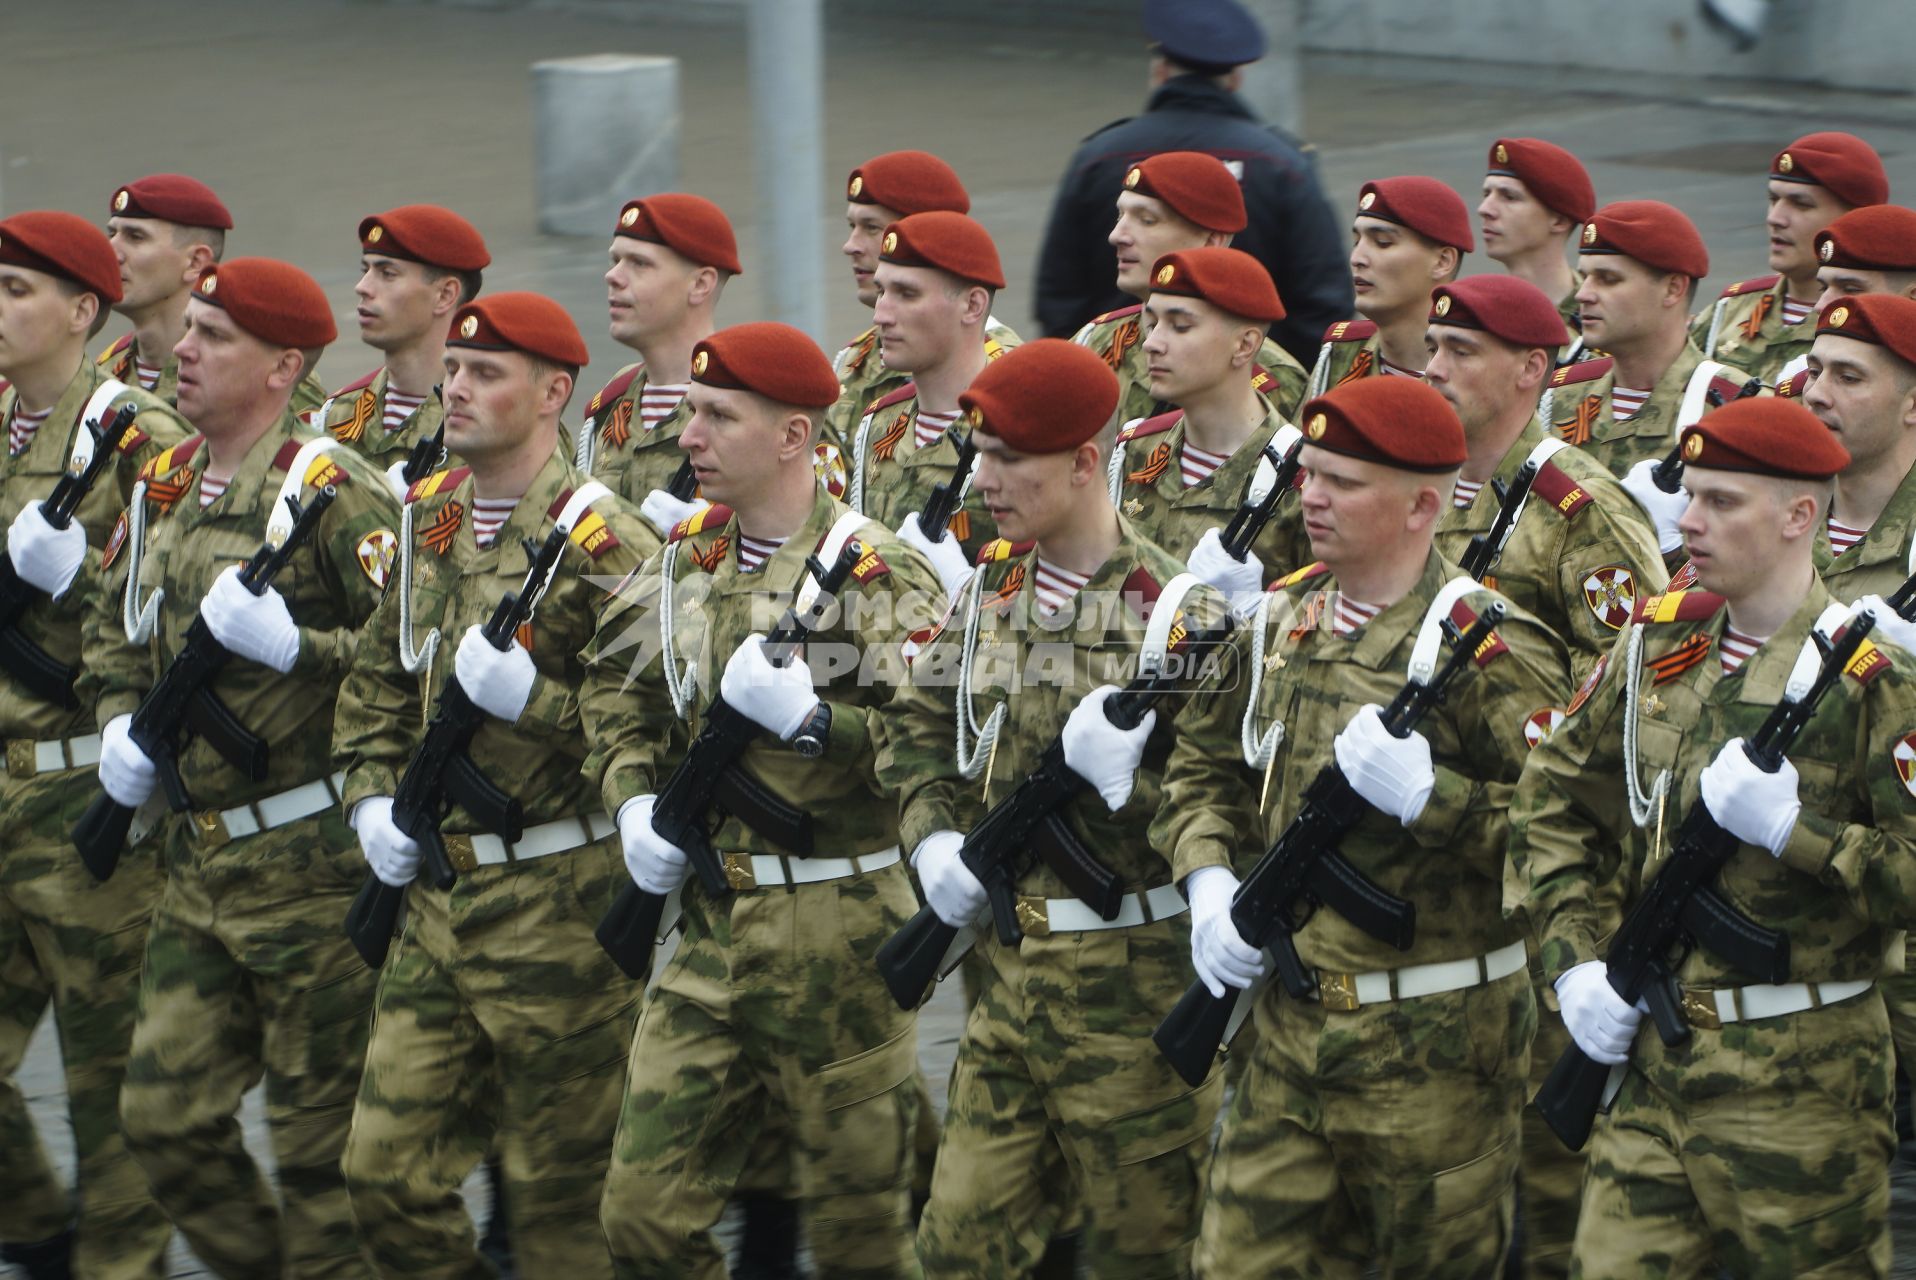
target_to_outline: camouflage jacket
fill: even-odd
[[[1181,562],[1140,537],[1131,523],[1120,516],[1121,541],[1112,555],[1058,617],[1043,617],[1036,608],[1034,547],[998,542],[986,548],[971,587],[961,595],[950,620],[914,658],[910,679],[884,717],[885,741],[879,762],[880,782],[900,799],[903,843],[908,851],[937,830],[967,831],[1032,772],[1081,699],[1101,684],[1124,685],[1135,676],[1148,618],[1164,586],[1184,570]],[[1162,771],[1173,745],[1214,698],[1201,691],[1162,697],[1130,799],[1114,814],[1088,789],[1065,804],[1065,819],[1087,848],[1133,892],[1170,883],[1171,869],[1146,828],[1163,801]],[[1077,897],[1055,870],[1036,860],[1017,881],[1020,893],[1044,897]],[[1201,585],[1185,597],[1186,628],[1214,625],[1227,608],[1215,590]],[[999,718],[994,744],[977,745],[969,725],[985,726]],[[961,715],[967,728],[956,743],[971,759],[954,755],[954,730]],[[1228,750],[1229,736],[1204,743],[1207,750]],[[1218,673],[1200,684],[1204,690],[1229,677]]]
[[[1916,568],[1916,545],[1916,468],[1912,468],[1903,478],[1886,506],[1863,539],[1839,556],[1833,556],[1826,525],[1816,533],[1815,566],[1833,596],[1847,604],[1868,593],[1889,597]]]
[[[606,484],[616,494],[636,507],[655,489],[666,489],[686,459],[677,439],[692,414],[683,399],[665,419],[648,430],[638,411],[648,376],[642,362],[626,366],[591,398],[578,434],[574,464]]]
[[[136,335],[130,332],[117,339],[95,359],[105,374],[136,388],[140,386],[138,379]],[[162,365],[160,374],[151,394],[170,405],[176,404],[178,383],[178,361],[169,353]]]
[[[874,403],[854,432],[846,458],[846,482],[836,490],[826,478],[827,490],[888,528],[896,528],[909,515],[922,511],[937,486],[952,480],[959,453],[952,433],[970,430],[963,417],[928,448],[920,448],[915,441],[915,425],[919,409],[914,383],[908,381]],[[948,525],[970,559],[995,536],[995,527],[976,494],[969,494]]]
[[[806,523],[753,573],[740,573],[737,520],[727,507],[713,506],[675,527],[671,540],[622,586],[603,610],[588,651],[581,703],[589,747],[584,776],[600,790],[608,814],[633,797],[656,793],[680,761],[717,693],[726,661],[751,633],[770,633],[802,583],[806,562],[850,509],[820,490]],[[930,564],[878,524],[860,519],[854,531],[868,552],[840,597],[840,605],[803,651],[833,716],[824,756],[810,761],[767,733],[758,736],[740,758],[740,765],[778,797],[813,816],[817,855],[840,856],[877,852],[898,843],[897,812],[873,776],[873,721],[901,674],[903,648],[912,634],[928,635],[946,601]],[[790,853],[732,816],[717,825],[713,845],[724,851],[773,854]]]
[[[1614,419],[1611,394],[1614,383],[1614,362],[1605,356],[1556,369],[1540,400],[1538,416],[1558,437],[1583,450],[1620,479],[1639,461],[1666,456],[1677,440],[1676,426],[1687,392],[1705,357],[1693,344],[1687,344],[1676,360],[1665,370],[1641,408],[1622,421]],[[1740,391],[1739,383],[1719,377],[1713,383],[1724,399],[1734,399]]]
[[[473,481],[465,467],[437,474],[410,487],[401,529],[403,565],[375,611],[340,693],[334,728],[335,757],[346,774],[345,811],[367,797],[391,795],[453,673],[453,656],[469,627],[486,623],[505,593],[522,589],[529,557],[522,540],[542,544],[588,477],[574,467],[563,437],[489,547],[479,548],[472,531]],[[485,776],[522,802],[527,825],[598,812],[599,797],[580,772],[586,752],[577,697],[585,673],[579,654],[591,638],[598,612],[613,586],[660,546],[651,526],[614,494],[605,493],[574,513],[568,547],[532,619],[516,636],[539,668],[524,712],[512,724],[487,716],[472,742],[469,755]],[[467,810],[456,805],[441,826],[449,833],[475,833],[485,829]],[[411,674],[405,656],[432,645],[427,629],[437,629],[439,642]]]
[[[1612,476],[1583,451],[1563,446],[1542,465],[1508,542],[1486,578],[1488,584],[1554,630],[1570,649],[1572,678],[1579,680],[1611,647],[1638,597],[1665,589],[1667,575],[1655,533],[1645,513]],[[1448,507],[1439,521],[1434,545],[1447,560],[1461,562],[1475,536],[1489,534],[1502,505],[1491,483],[1486,483],[1468,508]],[[1546,438],[1534,418],[1499,464],[1492,480],[1508,487],[1531,454]]]
[[[387,580],[399,512],[384,478],[370,463],[346,448],[313,456],[296,489],[303,503],[328,483],[338,491],[315,533],[273,581],[301,635],[296,664],[288,675],[236,657],[212,681],[212,691],[271,751],[266,779],[254,784],[197,735],[186,740],[178,764],[197,805],[218,809],[246,803],[329,774],[335,698]],[[101,591],[85,623],[82,695],[94,699],[100,723],[134,708],[178,652],[212,582],[227,566],[249,560],[265,540],[269,515],[300,449],[307,441],[327,439],[300,425],[290,410],[254,444],[223,494],[202,510],[199,491],[206,461],[204,437],[194,435],[148,462],[133,500],[131,532],[122,539],[117,529],[106,565],[110,582],[123,589]],[[131,642],[124,623],[155,607],[150,634]]]
[[[1319,355],[1311,372],[1305,399],[1315,398],[1331,388],[1360,377],[1378,375],[1383,372],[1381,345],[1375,324],[1362,318],[1333,323],[1326,331]]]
[[[1305,964],[1333,972],[1362,972],[1480,955],[1521,937],[1521,927],[1503,914],[1507,808],[1529,751],[1561,713],[1569,688],[1564,644],[1534,617],[1515,607],[1451,685],[1446,700],[1425,715],[1417,729],[1429,743],[1436,781],[1425,810],[1408,828],[1392,814],[1369,810],[1342,840],[1342,853],[1379,887],[1416,904],[1416,942],[1407,952],[1375,939],[1330,909],[1318,908],[1294,937]],[[1330,626],[1337,582],[1318,564],[1278,581],[1248,629],[1263,644],[1245,664],[1247,689],[1216,701],[1229,705],[1213,714],[1243,718],[1239,751],[1178,749],[1169,762],[1164,840],[1181,878],[1204,865],[1230,865],[1245,875],[1301,810],[1306,789],[1334,757],[1333,741],[1364,704],[1387,705],[1405,684],[1414,641],[1437,593],[1460,571],[1433,551],[1416,586],[1349,638],[1338,637]],[[1467,628],[1495,594],[1477,586],[1457,600],[1448,616]]]
[[[822,444],[829,443],[842,448],[877,401],[893,393],[911,379],[909,373],[888,369],[883,362],[876,326],[866,330],[841,349],[834,357],[833,365],[841,386],[841,395],[826,415]],[[993,358],[1020,344],[1022,338],[994,317],[988,317],[985,329],[985,344],[988,357]]]
[[[1813,343],[1819,318],[1815,310],[1794,326],[1784,323],[1784,305],[1787,295],[1787,281],[1781,276],[1769,275],[1735,283],[1726,288],[1711,308],[1695,317],[1690,333],[1691,342],[1706,356],[1760,377],[1767,386],[1776,383],[1786,366],[1807,355]]]
[[[1120,384],[1118,423],[1124,424],[1162,414],[1170,407],[1152,395],[1148,378],[1148,360],[1143,350],[1142,309],[1141,303],[1097,316],[1074,336],[1073,341],[1098,353],[1117,374]],[[1289,422],[1303,402],[1310,375],[1292,355],[1267,337],[1261,346],[1252,376],[1255,388],[1274,405],[1280,418]]]
[[[1513,860],[1541,937],[1544,969],[1552,980],[1577,963],[1597,957],[1699,797],[1699,775],[1731,738],[1753,736],[1777,702],[1813,624],[1832,598],[1817,581],[1795,614],[1732,675],[1722,674],[1718,647],[1728,616],[1720,598],[1695,590],[1639,599],[1630,629],[1580,688],[1561,727],[1532,755],[1511,810]],[[1716,879],[1722,897],[1758,923],[1790,935],[1792,982],[1874,978],[1900,931],[1916,916],[1916,696],[1903,651],[1869,645],[1821,703],[1789,754],[1799,774],[1802,812],[1780,858],[1748,845],[1740,847]],[[1686,986],[1741,986],[1752,980],[1703,946],[1683,960],[1676,977]]]
[[[19,624],[23,636],[60,662],[76,662],[83,623],[101,589],[101,560],[141,468],[169,446],[185,438],[189,428],[163,400],[140,390],[135,379],[100,414],[104,426],[125,403],[136,406],[135,432],[121,448],[119,460],[102,475],[76,513],[89,541],[88,557],[66,593],[58,601],[36,593]],[[24,452],[16,458],[0,448],[0,555],[5,555],[5,531],[24,507],[47,499],[68,465],[74,441],[93,396],[111,375],[97,365],[84,362]],[[92,709],[82,697],[80,709],[70,711],[30,693],[13,675],[0,668],[0,738],[11,740],[46,740],[86,735],[95,725]],[[0,426],[10,425],[17,405],[15,390],[0,380]]]
[[[389,372],[383,367],[329,395],[310,418],[311,425],[363,454],[383,472],[396,463],[405,463],[415,443],[436,433],[443,419],[443,402],[432,393],[398,428],[388,432],[383,425]]]

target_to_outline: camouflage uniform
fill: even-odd
[[[584,674],[578,659],[607,590],[660,543],[650,526],[616,498],[604,493],[575,516],[568,552],[521,640],[542,670],[526,709],[511,725],[488,717],[472,740],[471,757],[482,773],[523,802],[526,838],[552,850],[519,859],[459,806],[441,824],[461,879],[449,893],[421,878],[409,888],[406,929],[381,977],[371,1041],[343,1165],[362,1239],[381,1274],[404,1277],[469,1277],[480,1267],[458,1186],[494,1142],[504,1158],[515,1260],[528,1276],[610,1277],[612,1265],[596,1221],[641,985],[623,978],[592,935],[625,874],[614,827],[579,771],[585,753],[576,692]],[[339,700],[334,746],[346,772],[344,811],[369,798],[393,795],[426,720],[451,678],[453,653],[469,626],[486,622],[503,594],[520,589],[528,566],[521,539],[543,541],[587,477],[573,467],[567,439],[557,446],[488,548],[479,548],[464,513],[473,507],[473,484],[463,467],[413,485],[402,535],[411,537],[410,566],[376,611]],[[402,636],[401,591],[411,578],[407,618],[414,629],[438,628],[438,655],[409,675],[402,656],[425,636]],[[564,836],[540,828],[568,823]]]
[[[929,448],[919,448],[915,438],[915,425],[919,409],[915,384],[908,381],[875,402],[859,424],[846,453],[847,484],[833,496],[843,496],[851,506],[892,529],[908,516],[923,510],[936,486],[951,481],[959,453],[949,431]],[[995,536],[995,527],[976,494],[968,494],[960,509],[954,513],[948,526],[969,559]],[[970,430],[961,417],[954,430]]]
[[[415,443],[434,435],[443,420],[443,404],[438,396],[428,394],[424,402],[397,428],[388,432],[383,425],[389,372],[383,367],[328,396],[311,419],[311,424],[370,459],[382,471],[407,460]]]
[[[807,658],[834,713],[823,759],[809,760],[762,734],[739,762],[779,798],[812,815],[817,857],[864,860],[838,877],[793,885],[773,883],[789,853],[731,816],[711,836],[739,893],[715,902],[690,879],[684,888],[684,934],[640,1015],[601,1214],[619,1276],[723,1277],[725,1264],[710,1234],[768,1115],[781,1115],[793,1134],[797,1186],[809,1212],[811,1246],[821,1271],[838,1278],[915,1276],[909,1241],[909,1192],[915,1119],[916,1015],[899,1011],[874,971],[874,952],[914,912],[915,896],[897,849],[896,815],[872,776],[873,718],[896,679],[901,647],[913,633],[928,634],[945,598],[924,559],[874,523],[860,520],[855,533],[873,553],[840,595],[841,609],[807,646]],[[714,506],[676,527],[672,541],[606,609],[590,649],[581,703],[590,747],[585,776],[600,783],[608,813],[664,785],[716,690],[725,662],[751,631],[768,631],[802,579],[804,561],[849,509],[821,491],[805,524],[752,574],[739,572],[737,523],[728,509]],[[661,634],[660,579],[672,588],[672,629]],[[696,668],[696,688],[678,683],[687,661]],[[673,714],[681,697],[688,725]]]
[[[96,885],[75,856],[67,833],[97,791],[98,737],[90,708],[70,711],[37,697],[0,668],[0,736],[6,740],[5,774],[0,774],[0,1242],[19,1244],[53,1237],[69,1227],[76,1210],[43,1151],[14,1079],[48,1001],[54,1003],[78,1165],[78,1235],[73,1264],[78,1275],[111,1279],[163,1275],[163,1254],[171,1231],[122,1141],[117,1114],[119,1087],[132,1030],[139,962],[160,880],[158,863],[147,850],[131,854],[113,881]],[[40,598],[20,623],[24,636],[63,662],[79,652],[80,621],[99,586],[100,551],[142,463],[186,435],[186,426],[162,402],[135,387],[114,397],[102,420],[128,402],[141,412],[120,460],[103,475],[76,514],[94,549],[59,602]],[[47,498],[67,465],[73,435],[106,374],[85,363],[20,456],[0,452],[0,527],[9,527],[21,508]],[[11,422],[15,394],[0,381],[0,427]]]
[[[119,1107],[127,1142],[166,1211],[209,1267],[231,1276],[364,1275],[338,1164],[360,1075],[375,981],[339,927],[365,866],[340,812],[329,757],[335,693],[385,582],[398,513],[383,476],[348,449],[315,458],[299,481],[303,501],[325,482],[339,490],[315,536],[273,582],[300,628],[300,652],[289,676],[238,658],[226,665],[212,687],[237,718],[270,746],[268,777],[254,784],[197,736],[184,744],[178,761],[197,808],[166,827],[166,882],[148,935],[137,1020]],[[200,508],[205,441],[193,436],[146,465],[133,513],[146,521],[146,536],[128,536],[113,568],[143,606],[154,588],[165,589],[148,639],[128,644],[117,593],[106,593],[85,624],[87,679],[101,722],[132,710],[180,647],[203,597],[220,571],[259,549],[271,509],[303,442],[319,439],[287,412],[250,450],[222,496]],[[244,1149],[234,1118],[242,1095],[264,1070],[280,1195],[276,1197]]]
[[[1548,430],[1593,457],[1619,479],[1640,461],[1665,457],[1677,439],[1677,420],[1692,379],[1705,356],[1691,343],[1665,371],[1640,409],[1622,421],[1614,419],[1611,396],[1614,379],[1614,361],[1605,356],[1556,369],[1540,400],[1538,416]],[[1725,399],[1734,399],[1740,392],[1739,383],[1718,377],[1713,385]]]
[[[114,342],[96,358],[96,363],[106,375],[138,388],[136,343],[134,334],[129,332]],[[318,380],[316,372],[309,371],[296,386],[292,398],[292,409],[297,414],[304,414],[319,407],[326,399],[324,387]],[[151,394],[170,406],[176,404],[178,385],[178,361],[169,351],[162,367],[161,374]]]
[[[1109,469],[1111,497],[1141,536],[1179,557],[1188,557],[1208,528],[1223,528],[1243,504],[1263,450],[1285,420],[1268,399],[1259,396],[1265,417],[1228,460],[1194,486],[1184,487],[1179,461],[1186,437],[1182,409],[1126,425],[1119,430]],[[1250,550],[1270,571],[1287,571],[1310,558],[1300,519],[1282,520],[1273,515]],[[1297,508],[1296,498],[1288,495],[1280,498],[1281,507]]]
[[[1336,386],[1360,377],[1381,375],[1383,371],[1381,344],[1375,323],[1362,318],[1333,323],[1326,331],[1319,355],[1311,371],[1305,399],[1313,398]]]
[[[1690,331],[1690,342],[1706,356],[1760,377],[1766,385],[1774,385],[1789,365],[1800,366],[1813,344],[1819,316],[1814,309],[1793,327],[1783,321],[1788,282],[1782,276],[1770,275],[1734,283],[1726,288],[1712,307],[1695,318]]]
[[[1892,1153],[1890,1040],[1882,1000],[1871,983],[1916,906],[1915,816],[1906,761],[1916,723],[1916,692],[1885,651],[1871,647],[1826,696],[1790,754],[1800,775],[1802,813],[1780,857],[1744,845],[1717,876],[1718,893],[1757,923],[1789,935],[1792,981],[1810,984],[1823,1008],[1724,1022],[1721,1011],[1766,993],[1703,946],[1691,951],[1676,969],[1691,1037],[1672,1049],[1647,1025],[1636,1037],[1632,1060],[1609,1116],[1592,1138],[1573,1272],[1587,1277],[1709,1274],[1718,1264],[1743,1277],[1889,1274],[1888,1163]],[[1579,691],[1564,725],[1533,756],[1512,806],[1512,857],[1525,880],[1549,978],[1595,957],[1699,794],[1699,774],[1731,737],[1750,737],[1771,711],[1815,621],[1832,599],[1817,581],[1795,614],[1732,675],[1722,675],[1717,649],[1727,618],[1720,596],[1680,591],[1639,600],[1631,629]],[[1636,759],[1623,745],[1633,719]]]
[[[1144,828],[1160,804],[1162,762],[1202,698],[1164,701],[1130,800],[1114,814],[1090,793],[1066,806],[1064,817],[1085,845],[1119,878],[1139,924],[1099,929],[1051,924],[1073,892],[1054,870],[1038,862],[1018,877],[1024,941],[1007,948],[989,930],[978,945],[990,971],[966,1024],[953,1069],[945,1134],[917,1242],[927,1276],[1023,1275],[1044,1252],[1062,1174],[1071,1179],[1084,1212],[1083,1264],[1099,1278],[1187,1275],[1211,1134],[1223,1084],[1218,1072],[1194,1090],[1175,1074],[1148,1040],[1188,981],[1189,928],[1185,903]],[[1120,515],[1120,545],[1075,597],[1075,624],[1035,615],[1034,551],[999,541],[986,548],[979,577],[953,621],[914,661],[911,680],[887,716],[879,779],[901,796],[901,837],[913,849],[935,830],[967,830],[1033,770],[1077,703],[1096,686],[1134,677],[1145,612],[1183,565],[1141,537]],[[979,695],[1004,708],[1004,719],[976,789],[952,753],[954,700]],[[1209,625],[1224,608],[1216,592],[1201,587],[1185,605],[1194,623]],[[959,686],[961,659],[969,644],[976,654],[970,688]]]
[[[1380,887],[1417,906],[1416,943],[1400,953],[1327,908],[1317,909],[1293,935],[1303,964],[1318,971],[1319,999],[1298,1001],[1273,981],[1255,1001],[1256,1043],[1220,1135],[1198,1254],[1200,1275],[1359,1274],[1373,1260],[1389,1275],[1484,1276],[1498,1272],[1510,1242],[1528,1054],[1536,1019],[1532,988],[1524,973],[1522,927],[1501,911],[1507,806],[1539,720],[1545,721],[1567,693],[1567,658],[1562,642],[1527,613],[1515,608],[1418,728],[1430,745],[1436,780],[1424,812],[1407,828],[1393,815],[1369,811],[1342,841],[1342,851]],[[1249,668],[1255,687],[1211,712],[1233,723],[1249,702],[1243,745],[1271,753],[1263,783],[1236,752],[1179,748],[1168,769],[1165,839],[1180,879],[1203,866],[1235,864],[1241,873],[1286,829],[1319,771],[1333,759],[1331,742],[1363,704],[1386,704],[1403,685],[1413,642],[1433,599],[1458,571],[1433,551],[1416,586],[1347,639],[1328,626],[1335,583],[1319,565],[1278,580],[1258,620],[1269,656]],[[1468,986],[1373,1002],[1368,988],[1396,991],[1407,967],[1480,958]],[[1450,613],[1466,627],[1491,594],[1475,587]],[[1281,743],[1272,744],[1265,726],[1283,725]]]
[[[585,419],[579,431],[575,465],[607,484],[615,493],[636,506],[653,490],[666,488],[686,458],[677,440],[692,414],[683,400],[664,420],[647,430],[638,411],[648,376],[642,362],[626,366],[588,402]]]
[[[1143,350],[1143,304],[1134,305],[1099,315],[1079,330],[1072,340],[1093,350],[1109,363],[1120,380],[1120,397],[1117,418],[1120,425],[1159,414],[1168,408],[1151,394],[1147,373],[1149,361]],[[1268,337],[1259,350],[1253,380],[1257,390],[1273,404],[1281,420],[1289,421],[1303,402],[1310,375],[1297,360]]]
[[[840,398],[825,415],[824,441],[840,445],[850,440],[855,429],[877,401],[893,392],[910,380],[910,374],[889,369],[883,362],[877,330],[873,325],[834,355],[833,364],[841,386]],[[985,329],[985,345],[988,357],[995,358],[1022,341],[1015,332],[992,317],[988,317]]]

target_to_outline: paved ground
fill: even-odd
[[[311,269],[329,290],[349,336],[358,218],[391,205],[426,199],[458,207],[483,228],[495,257],[487,287],[543,289],[573,308],[592,341],[594,374],[610,374],[621,354],[602,334],[603,239],[540,236],[534,222],[530,61],[611,50],[682,58],[684,185],[720,201],[738,224],[747,273],[727,288],[722,321],[761,317],[743,34],[722,23],[663,18],[651,4],[624,20],[611,0],[564,7],[388,4],[362,0],[97,0],[89,5],[7,0],[3,22],[9,65],[0,79],[0,211],[58,206],[101,218],[113,187],[144,172],[194,172],[218,188],[240,221],[230,251],[287,257]],[[1916,104],[1906,99],[1789,91],[1753,84],[1674,85],[1525,68],[1315,57],[1306,66],[1306,126],[1335,206],[1348,210],[1361,181],[1401,173],[1430,173],[1474,194],[1489,139],[1500,133],[1540,134],[1573,148],[1590,166],[1601,198],[1663,197],[1690,212],[1710,242],[1718,284],[1764,271],[1761,190],[1767,158],[1793,136],[1818,128],[1855,128],[1883,151],[1898,195],[1916,197]],[[996,235],[1011,281],[996,313],[1027,325],[1033,259],[1058,168],[1082,134],[1136,109],[1144,92],[1139,33],[1131,28],[919,24],[887,16],[832,25],[827,71],[826,196],[850,167],[877,152],[911,145],[944,154],[967,180],[977,215]],[[65,1144],[56,1048],[43,1028],[23,1080],[51,1142]],[[841,205],[816,210],[818,251],[832,261],[831,334],[847,338],[866,322],[837,268]],[[924,1018],[923,1056],[940,1089],[958,1031],[956,995],[945,995]],[[321,374],[335,386],[376,362],[349,337],[326,355]],[[1916,1245],[1899,1258],[1899,1274],[1916,1276]],[[1899,1170],[1899,1206],[1916,1203]],[[199,1274],[182,1254],[178,1274]],[[257,1109],[247,1133],[261,1137]]]

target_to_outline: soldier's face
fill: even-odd
[[[1686,467],[1682,481],[1692,500],[1677,523],[1701,588],[1728,597],[1732,604],[1773,583],[1787,544],[1814,533],[1813,519],[1805,514],[1806,505],[1812,514],[1815,508],[1804,495],[1809,485],[1768,476],[1691,466]]]
[[[1817,312],[1825,311],[1833,299],[1867,293],[1888,293],[1896,291],[1889,284],[1888,273],[1855,268],[1822,266],[1818,268],[1816,275],[1819,291],[1815,304]]]
[[[1398,224],[1360,214],[1352,223],[1353,246],[1349,258],[1358,313],[1377,321],[1401,315],[1406,308],[1428,308],[1430,289],[1444,278],[1440,248],[1418,234]]]
[[[632,345],[652,334],[671,329],[681,321],[690,308],[690,295],[699,267],[667,246],[626,236],[615,236],[609,249],[610,265],[603,278],[607,288],[610,337],[622,344]]]
[[[880,263],[875,272],[876,300],[873,313],[884,364],[891,369],[912,373],[935,367],[950,357],[966,334],[962,326],[968,309],[967,288],[946,273],[935,269]]]
[[[1084,478],[1098,475],[1097,445],[1088,442],[1070,453],[1024,454],[1010,448],[996,435],[979,429],[974,434],[980,460],[972,484],[1003,537],[1013,541],[1044,540],[1054,531],[1070,523]]]
[[[1561,224],[1561,218],[1535,199],[1521,181],[1506,175],[1486,175],[1482,198],[1476,210],[1486,255],[1494,261],[1503,262],[1543,249],[1560,240],[1567,228]]]
[[[1526,398],[1533,405],[1539,396],[1542,373],[1549,365],[1535,349],[1519,348],[1479,330],[1435,323],[1426,329],[1426,345],[1429,356],[1424,379],[1449,402],[1470,436],[1502,420],[1516,402]],[[1534,351],[1539,359],[1529,359]]]
[[[1120,290],[1142,299],[1150,290],[1150,271],[1159,257],[1172,252],[1203,246],[1212,240],[1206,231],[1184,218],[1158,199],[1124,190],[1118,197],[1116,222],[1107,239],[1117,253],[1116,285]]]
[[[455,345],[445,351],[442,389],[445,411],[445,445],[450,452],[467,460],[482,460],[520,448],[538,425],[546,392],[545,367],[518,351],[486,351]]]
[[[1802,403],[1828,427],[1851,454],[1852,462],[1846,473],[1867,474],[1886,461],[1916,427],[1916,371],[1880,346],[1827,332],[1817,336],[1807,359],[1810,375]]]
[[[95,313],[84,301],[89,295],[70,290],[62,281],[46,273],[11,265],[0,265],[0,373],[27,369],[61,351],[76,335],[84,336]]]
[[[194,266],[191,246],[176,246],[174,224],[158,220],[115,216],[108,219],[107,234],[119,263],[123,298],[113,309],[129,315],[182,292],[196,281],[199,272]]]
[[[1620,254],[1585,255],[1582,259],[1583,270],[1577,298],[1583,335],[1588,346],[1608,349],[1642,339],[1660,330],[1670,278]]]
[[[811,460],[808,420],[752,392],[733,388],[716,388],[694,380],[685,399],[692,413],[678,441],[691,463],[702,495],[712,501],[737,506],[750,504],[773,489],[783,471],[798,457]]]
[[[1238,391],[1249,378],[1251,364],[1262,341],[1263,332],[1204,300],[1154,292],[1145,304],[1146,335],[1141,346],[1147,357],[1147,374],[1153,398],[1184,407],[1215,389]]]
[[[885,207],[848,201],[846,213],[848,235],[840,250],[848,259],[858,301],[868,307],[873,307],[879,295],[875,280],[884,229],[903,215]]]
[[[186,333],[174,348],[179,370],[177,406],[182,416],[202,431],[216,436],[229,425],[242,424],[275,391],[290,387],[297,378],[297,361],[291,379],[285,376],[287,350],[270,345],[240,328],[222,308],[194,297],[188,304]]]
[[[367,253],[360,258],[362,274],[355,287],[356,313],[362,341],[380,351],[400,349],[424,338],[435,326],[443,333],[447,319],[434,315],[434,304],[440,289],[420,263]]]
[[[1851,207],[1819,185],[1771,179],[1768,184],[1766,227],[1769,236],[1768,263],[1772,271],[1788,276],[1800,276],[1815,269],[1816,261],[1814,241],[1817,234]]]
[[[1306,476],[1301,495],[1301,511],[1314,558],[1324,560],[1336,573],[1339,565],[1354,566],[1389,560],[1401,554],[1406,534],[1429,524],[1418,525],[1418,491],[1437,488],[1431,479],[1366,460],[1348,457],[1305,443],[1299,456]]]

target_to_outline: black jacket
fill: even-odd
[[[1250,224],[1232,242],[1267,265],[1288,314],[1272,331],[1272,337],[1308,367],[1314,362],[1325,327],[1355,313],[1346,237],[1321,191],[1313,163],[1293,140],[1256,120],[1238,97],[1203,76],[1185,75],[1168,80],[1154,92],[1141,115],[1111,124],[1086,138],[1073,157],[1058,190],[1038,262],[1036,314],[1045,335],[1068,337],[1096,314],[1136,302],[1115,288],[1116,259],[1106,239],[1114,222],[1116,201],[1125,171],[1134,161],[1165,151],[1196,149],[1242,165],[1241,182]]]

